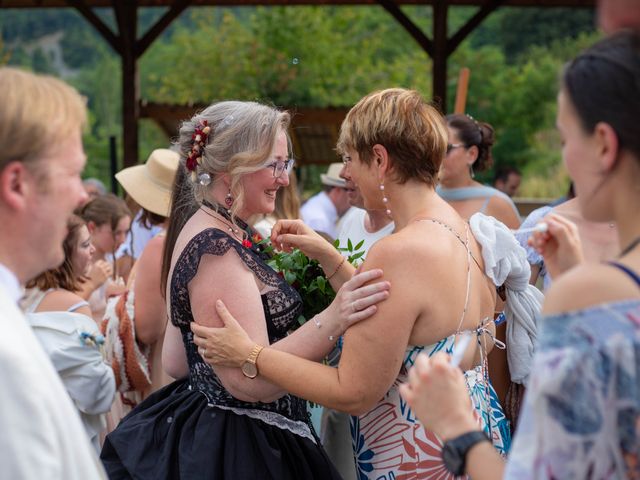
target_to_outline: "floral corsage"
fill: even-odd
[[[79,332],[79,337],[82,345],[100,348],[104,345],[105,339],[103,335],[99,333],[92,333],[84,331]]]

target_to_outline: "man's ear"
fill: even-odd
[[[97,226],[94,221],[89,220],[86,224],[88,230],[91,236],[94,233],[97,227]]]
[[[33,175],[29,172],[27,167],[22,162],[14,161],[4,167],[0,172],[0,199],[4,204],[13,209],[20,209],[25,206],[29,194],[35,187],[33,180]]]
[[[619,155],[619,148],[620,148],[618,136],[612,126],[604,122],[598,122],[595,127],[592,136],[601,168],[604,174],[614,169]]]

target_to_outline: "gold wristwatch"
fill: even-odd
[[[257,359],[264,346],[256,344],[251,351],[249,355],[245,361],[242,365],[241,369],[243,374],[247,377],[253,379],[258,375]]]

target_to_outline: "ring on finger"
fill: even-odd
[[[206,353],[206,349],[202,347],[200,347],[198,348],[199,354],[203,357],[204,357]]]

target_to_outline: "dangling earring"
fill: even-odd
[[[385,188],[383,183],[381,180],[379,187],[379,188],[382,193],[382,200],[384,204],[386,209],[386,214],[390,217],[388,218],[392,218],[391,211],[389,208],[388,202],[389,202],[388,198],[386,197]]]
[[[231,190],[230,188],[226,196],[225,197],[225,204],[227,208],[228,209],[230,209],[232,207],[234,200],[233,196],[232,195]]]
[[[469,164],[469,170],[471,178],[475,178],[475,174],[473,168],[473,163]]]

